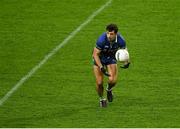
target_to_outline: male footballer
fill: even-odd
[[[98,95],[100,98],[100,105],[101,107],[105,107],[107,106],[107,102],[108,99],[108,102],[112,102],[113,100],[112,88],[116,85],[118,74],[117,59],[116,61],[115,55],[116,51],[121,48],[122,49],[126,49],[126,44],[124,40],[120,34],[118,32],[118,28],[116,24],[108,24],[106,28],[106,32],[101,35],[98,39],[96,43],[96,47],[94,47],[93,54],[92,53],[93,59],[93,64],[94,62],[93,68],[96,81],[96,88]],[[108,82],[106,90],[107,93],[107,101],[105,98],[103,95],[104,89],[103,85],[103,81],[104,75],[108,77]],[[128,68],[130,64],[130,62],[128,61],[123,64],[125,65],[121,67],[123,68]]]

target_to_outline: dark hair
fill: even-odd
[[[116,24],[109,24],[108,26],[107,24],[106,30],[110,32],[114,31],[116,34],[118,32],[118,28]]]

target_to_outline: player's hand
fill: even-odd
[[[124,69],[125,69],[129,68],[130,62],[125,63],[123,66],[119,66]]]
[[[109,77],[110,75],[103,66],[101,67],[100,68],[101,72],[105,75]]]

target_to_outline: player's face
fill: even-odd
[[[109,32],[108,30],[107,32],[107,37],[109,41],[114,41],[116,39],[116,35],[118,35],[113,31]]]

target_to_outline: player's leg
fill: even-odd
[[[111,65],[107,65],[108,73],[109,71],[110,77],[108,79],[108,85],[109,83],[108,88],[109,90],[113,88],[115,85],[117,81],[118,75],[118,69],[117,64],[109,64]]]
[[[117,64],[109,64],[111,65],[107,65],[108,73],[109,71],[110,77],[108,79],[108,85],[106,91],[107,89],[107,97],[109,102],[112,102],[113,100],[112,88],[116,85],[117,80],[118,76],[118,69]]]
[[[95,65],[93,66],[94,72],[94,73],[96,81],[96,90],[98,94],[98,95],[100,98],[100,106],[105,107],[107,106],[106,101],[103,96],[104,89],[103,84],[103,73],[101,72],[99,67]]]
[[[103,97],[103,74],[100,70],[98,66],[94,65],[94,73],[96,81],[96,89],[99,96],[99,97]]]

